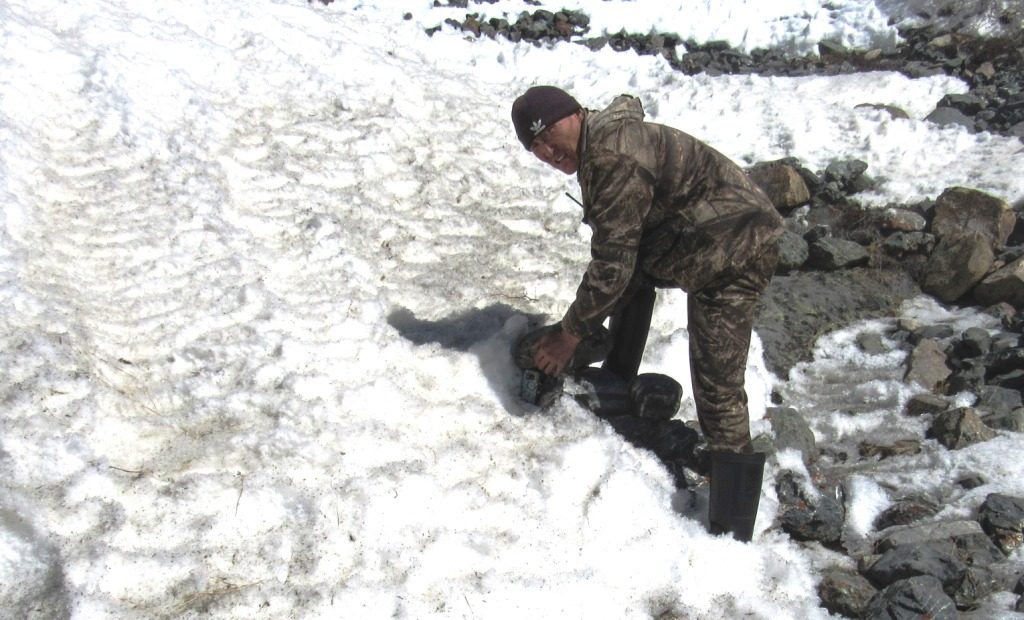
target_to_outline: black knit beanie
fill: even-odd
[[[512,108],[512,119],[517,136],[526,149],[530,150],[534,138],[546,128],[581,109],[580,104],[568,93],[554,86],[535,86],[530,88],[514,101]]]

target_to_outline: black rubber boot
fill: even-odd
[[[655,288],[648,287],[639,289],[625,306],[611,317],[609,328],[611,340],[611,349],[601,368],[611,372],[628,382],[636,378],[642,359],[650,327],[656,296]]]
[[[759,502],[764,467],[766,456],[762,453],[751,453],[745,454],[715,451],[710,454],[711,472],[709,507],[709,529],[712,534],[730,533],[736,540],[747,542],[752,538]]]

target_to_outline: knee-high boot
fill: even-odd
[[[711,473],[709,507],[709,529],[712,534],[730,533],[735,539],[748,543],[752,538],[759,502],[766,455],[762,453],[737,453],[716,451],[711,453]]]
[[[646,344],[656,298],[656,290],[650,286],[639,289],[625,306],[612,315],[609,325],[612,347],[602,367],[628,382],[636,378]]]

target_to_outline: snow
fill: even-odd
[[[566,398],[545,414],[519,402],[509,349],[533,316],[560,318],[588,255],[572,180],[543,168],[516,143],[507,114],[513,97],[533,83],[561,84],[593,108],[626,91],[640,95],[651,119],[683,128],[745,164],[792,155],[819,169],[835,158],[863,158],[880,182],[869,203],[911,202],[962,184],[1017,202],[1024,198],[1021,141],[932,125],[922,120],[942,94],[967,90],[948,77],[910,79],[887,73],[826,78],[690,77],[674,73],[664,60],[564,44],[549,49],[484,39],[471,41],[449,27],[429,38],[424,31],[454,12],[424,0],[181,2],[10,0],[0,6],[0,218],[0,403],[0,609],[11,618],[652,618],[824,618],[814,588],[823,565],[844,561],[769,528],[778,502],[766,483],[755,541],[749,546],[705,533],[699,497],[681,497],[661,464]],[[910,4],[879,9],[872,2],[777,2],[770,9],[741,0],[716,3],[578,0],[564,5],[591,13],[594,29],[672,30],[685,37],[805,50],[827,37],[862,46],[892,42]],[[769,375],[755,341],[748,370],[754,432],[769,431],[763,413],[776,386],[808,413],[819,439],[845,434],[839,412],[813,408],[821,377],[867,366],[880,407],[861,422],[868,432],[892,424],[911,389],[899,382],[897,353],[867,360],[849,352],[854,327],[822,342],[817,359],[785,379]],[[946,510],[965,515],[990,492],[1024,493],[1020,466],[1005,457],[1024,448],[1018,435],[1003,433],[994,441],[939,458],[936,451],[893,467],[892,479],[923,490],[951,483],[961,471],[984,471],[991,482],[961,494]],[[644,369],[687,377],[684,295],[666,291],[659,299]],[[855,485],[852,527],[862,533],[886,501],[883,482],[863,477]],[[854,107],[861,102],[896,104],[912,116],[904,121]],[[472,9],[492,14],[537,8],[504,0]],[[767,477],[798,459],[784,453],[769,462]],[[679,415],[693,421],[692,398]]]

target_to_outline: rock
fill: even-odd
[[[792,166],[782,162],[767,162],[758,164],[748,170],[748,174],[755,183],[764,190],[775,207],[782,210],[791,209],[808,203],[811,197],[810,190],[800,173]]]
[[[881,460],[895,456],[900,456],[917,454],[921,452],[922,446],[920,440],[908,439],[898,440],[890,444],[878,444],[866,441],[861,443],[859,447],[859,454],[865,458],[872,458],[878,456]]]
[[[778,240],[779,260],[776,272],[784,274],[802,267],[807,260],[809,255],[808,244],[802,236],[786,229]]]
[[[980,600],[1000,590],[1000,586],[991,568],[969,566],[965,572],[959,584],[952,593],[952,597],[958,609],[970,609]]]
[[[897,257],[902,257],[908,254],[918,254],[927,255],[931,254],[936,243],[936,238],[929,233],[921,232],[897,232],[885,238],[882,246],[884,251],[891,256]]]
[[[863,620],[920,620],[924,618],[931,620],[957,620],[959,616],[953,600],[943,591],[941,582],[932,576],[919,576],[895,582],[878,593],[869,603],[860,617]]]
[[[766,416],[770,423],[775,436],[774,444],[776,450],[795,449],[801,453],[805,462],[811,463],[817,460],[818,454],[815,437],[807,422],[796,409],[785,407],[772,407],[767,409]]]
[[[1002,303],[1008,303],[1017,308],[1024,308],[1024,258],[1020,258],[990,274],[974,287],[974,296],[979,302],[986,305],[992,305]]]
[[[939,391],[952,372],[946,364],[947,356],[937,341],[926,337],[915,346],[908,359],[908,366],[903,380],[908,383],[915,383],[930,391]]]
[[[994,250],[1005,245],[1016,224],[1016,216],[1010,205],[1003,200],[980,191],[961,187],[953,187],[945,190],[936,200],[931,228],[931,232],[941,239],[950,236],[958,236],[967,232],[976,232],[982,234],[989,242],[990,248]]]
[[[826,237],[809,244],[809,256],[807,264],[813,268],[830,271],[859,266],[867,264],[869,257],[867,250],[859,244],[849,240]]]
[[[877,516],[873,524],[875,530],[883,530],[897,526],[908,525],[925,518],[933,516],[938,513],[939,506],[925,497],[905,497],[897,500]]]
[[[893,120],[902,119],[910,119],[909,115],[902,109],[895,106],[883,104],[875,104],[864,103],[855,105],[855,108],[867,108],[886,112]]]
[[[833,161],[826,167],[824,176],[826,183],[832,182],[836,182],[843,191],[847,191],[863,174],[868,169],[868,164],[860,160],[850,159]]]
[[[970,327],[961,334],[961,340],[955,348],[956,356],[962,359],[978,357],[988,354],[991,348],[992,338],[988,331],[984,329],[976,327]]]
[[[827,544],[839,543],[845,516],[845,511],[841,503],[831,494],[821,493],[811,498],[805,491],[800,478],[796,473],[788,470],[780,473],[777,479],[777,491],[779,502],[779,510],[778,517],[781,527],[795,539],[805,541],[812,540]]]
[[[678,410],[681,402],[683,390],[679,382],[669,376],[655,373],[645,373],[636,377],[629,385],[629,395],[632,405],[632,413],[640,417],[654,419],[667,420],[672,418]]]
[[[951,94],[943,97],[938,103],[938,107],[949,107],[959,110],[968,116],[974,116],[986,107],[986,103],[984,99],[972,94]]]
[[[967,569],[967,565],[958,558],[949,550],[943,546],[926,543],[898,545],[884,552],[881,557],[867,568],[865,575],[876,586],[885,587],[904,579],[919,576],[930,576],[939,580],[944,591],[948,593],[954,592]]]
[[[879,223],[884,230],[906,232],[919,232],[924,230],[927,226],[927,222],[924,217],[908,209],[887,208],[883,213]]]
[[[1024,541],[1024,498],[1014,497],[1001,494],[989,494],[979,509],[979,521],[984,530],[1004,553],[1008,554],[1022,545]]]
[[[952,303],[969,291],[987,275],[996,258],[987,237],[977,232],[968,232],[963,234],[948,234],[940,238],[923,270],[920,283],[923,291],[936,297],[943,302]]]
[[[833,569],[825,572],[818,587],[818,594],[824,608],[832,613],[847,617],[859,617],[877,591],[868,580],[857,573]]]
[[[889,352],[883,341],[882,335],[876,332],[862,332],[857,335],[856,340],[859,349],[863,352],[869,355],[879,355]]]
[[[956,108],[946,107],[938,107],[925,118],[925,120],[944,126],[953,125],[961,126],[967,129],[973,133],[975,130],[975,124],[973,119]]]
[[[974,392],[980,391],[984,386],[985,378],[987,370],[983,359],[969,359],[967,360],[954,360],[953,364],[956,368],[946,383],[947,387],[947,393],[954,394],[967,391]]]
[[[987,359],[987,368],[986,377],[990,378],[1009,373],[1013,371],[1024,370],[1024,348],[1020,347],[1009,348],[991,352]]]
[[[976,520],[961,520],[894,527],[880,532],[874,547],[878,553],[883,553],[897,546],[930,545],[943,547],[967,565],[978,566],[986,566],[1003,561],[1003,555],[985,533],[982,527]]]
[[[918,394],[910,398],[904,408],[904,414],[911,416],[917,416],[929,414],[935,414],[946,410],[951,407],[951,403],[942,396],[926,392]]]
[[[1010,431],[1015,432],[1024,432],[1024,407],[1020,407],[1007,412],[999,412],[983,417],[983,422],[990,428]]]
[[[949,449],[958,449],[989,440],[996,436],[995,432],[984,425],[974,409],[968,407],[964,407],[947,411],[939,414],[926,435],[936,440]]]
[[[974,406],[985,409],[997,414],[1007,414],[1024,406],[1024,398],[1019,390],[1014,390],[997,386],[982,386],[978,391],[978,399]]]

